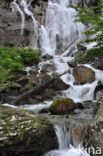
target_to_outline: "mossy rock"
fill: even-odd
[[[73,100],[69,98],[56,98],[51,105],[49,109],[51,113],[56,114],[67,114],[72,110],[75,108],[75,104]]]
[[[32,156],[34,152],[35,154],[35,156],[42,156],[45,152],[58,148],[57,138],[56,137],[54,129],[51,123],[45,118],[41,116],[37,115],[30,111],[23,109],[13,108],[5,106],[0,106],[0,155],[6,155],[4,156],[12,155],[13,152],[13,156],[25,155],[26,156]]]

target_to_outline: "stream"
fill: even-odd
[[[64,91],[62,91],[62,97],[67,97],[71,98],[75,101],[74,102],[93,101],[94,97],[93,98],[95,88],[97,85],[99,80],[103,82],[103,71],[98,70],[93,68],[92,66],[87,64],[83,65],[84,66],[91,68],[95,72],[96,76],[96,80],[92,83],[88,83],[83,85],[74,85],[74,81],[72,68],[68,66],[68,62],[74,59],[71,54],[69,56],[69,52],[72,47],[75,47],[75,49],[72,53],[76,53],[76,43],[84,40],[86,36],[83,35],[83,31],[84,32],[86,28],[85,27],[82,23],[78,22],[75,23],[74,21],[77,14],[76,10],[67,6],[72,5],[77,5],[78,1],[76,0],[48,0],[48,6],[46,10],[45,19],[44,17],[41,24],[37,21],[33,15],[33,14],[29,9],[29,7],[32,1],[28,0],[21,0],[18,5],[18,3],[14,0],[15,1],[11,3],[12,7],[12,10],[15,11],[19,12],[21,17],[21,32],[23,35],[23,31],[25,23],[25,14],[31,16],[34,26],[34,48],[39,48],[41,52],[42,50],[42,55],[48,54],[53,56],[52,60],[39,63],[39,72],[40,72],[44,64],[52,64],[55,68],[55,73],[60,74],[70,69],[70,72],[69,72],[60,78],[65,82],[65,83],[70,85],[70,88]],[[82,148],[82,145],[76,143],[76,142],[70,130],[68,131],[67,129],[68,125],[61,125],[57,123],[53,125],[57,136],[59,145],[59,149],[54,151],[52,151],[46,154],[46,156],[89,156],[86,151]],[[44,101],[43,103],[32,105],[26,104],[20,107],[22,107],[32,111],[37,112],[43,108],[48,108],[52,102],[53,101]],[[63,53],[62,52],[78,35],[78,38],[76,42],[67,50]],[[90,44],[89,47],[87,44],[87,48],[90,48]],[[48,73],[51,74],[53,73]]]

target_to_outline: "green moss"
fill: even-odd
[[[41,117],[36,117],[34,120],[34,126],[39,127],[46,125],[47,125],[47,121],[40,118]]]
[[[95,48],[88,50],[85,51],[80,53],[76,56],[74,61],[77,63],[81,63],[85,61],[90,61],[88,60],[95,59],[97,57],[103,57],[103,47],[101,48]]]
[[[2,127],[2,133],[1,138],[7,137],[5,138],[7,139],[14,134],[17,135],[20,140],[23,140],[21,139],[25,138],[26,134],[30,134],[28,133],[32,131],[33,128],[35,131],[35,127],[37,131],[41,128],[43,128],[48,125],[48,121],[43,118],[40,116],[35,115],[33,112],[29,111],[24,109],[12,108],[5,106],[0,106],[0,114],[2,111],[2,115],[0,115],[2,120],[1,119],[0,122],[0,127]],[[16,118],[14,120],[10,120],[14,117]],[[1,124],[4,123],[1,121],[3,120],[5,124]]]
[[[63,103],[61,104],[65,103],[68,103],[68,100],[72,100],[68,98],[57,98],[52,102],[51,107],[55,107],[53,108],[57,107],[58,104]]]
[[[1,147],[5,147],[5,144],[1,143],[0,146]]]
[[[1,114],[0,117],[0,119],[6,119],[8,116],[9,115]]]
[[[23,108],[20,110],[25,113],[29,113],[30,111]]]

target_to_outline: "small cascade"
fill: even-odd
[[[71,129],[70,130],[69,125],[67,128],[67,125],[62,126],[60,125],[55,125],[55,131],[58,139],[59,147],[60,150],[69,150],[67,149],[71,147],[69,146],[72,146],[76,148],[77,146],[78,148],[78,145],[73,137]]]
[[[65,125],[66,126],[55,125],[55,130],[58,140],[59,146],[59,150],[55,150],[50,152],[45,155],[46,156],[89,156],[89,154],[87,154],[87,153],[82,147],[82,146],[77,144],[72,134],[72,132],[70,128]]]
[[[36,42],[38,38],[38,34],[39,36],[38,32],[40,25],[39,23],[35,18],[33,14],[29,9],[30,5],[32,1],[31,0],[27,1],[29,0],[18,0],[20,1],[14,0],[15,1],[11,2],[12,11],[14,12],[15,11],[20,13],[21,17],[21,24],[22,22],[21,29],[21,34],[23,35],[25,24],[25,15],[27,15],[31,17],[34,27],[34,39],[35,43],[34,41],[34,47],[37,48],[37,42]]]
[[[20,13],[21,17],[21,24],[22,22],[21,27],[21,34],[23,34],[25,22],[25,17],[24,13],[17,3],[16,4],[16,0],[15,0],[11,3],[12,11],[12,12],[16,11]]]

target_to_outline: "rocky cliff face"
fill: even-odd
[[[12,46],[16,47],[27,46],[33,46],[33,40],[34,36],[33,34],[34,28],[33,23],[30,17],[28,16],[26,16],[24,30],[23,36],[21,33],[21,18],[19,13],[17,12],[12,12],[11,5],[10,1],[7,1],[3,0],[1,1],[0,2],[0,46]],[[37,0],[39,1],[33,0],[35,1],[32,1],[30,8],[32,11],[34,15],[35,13],[35,17],[41,24],[41,20],[45,11],[47,5],[47,1],[45,0]]]
[[[92,156],[103,156],[103,95],[99,100],[97,104],[98,104],[99,108],[95,116],[87,128],[84,139],[84,144],[88,149],[88,150],[91,155]]]
[[[24,32],[25,33],[21,34],[21,18],[19,13],[17,12],[12,12],[11,5],[11,3],[9,3],[13,0],[1,0],[0,3],[0,46],[12,46],[16,47],[29,46],[33,46],[34,37],[33,33],[34,29],[34,26],[32,21],[30,17],[28,16],[26,16],[24,28]],[[45,14],[46,9],[48,1],[49,0],[33,0],[30,6],[30,9],[35,16],[36,20],[40,22],[38,23],[41,23],[42,19]],[[79,6],[84,7],[89,7],[93,5],[97,5],[97,1],[95,0],[79,0]],[[18,1],[19,3],[19,0]]]

